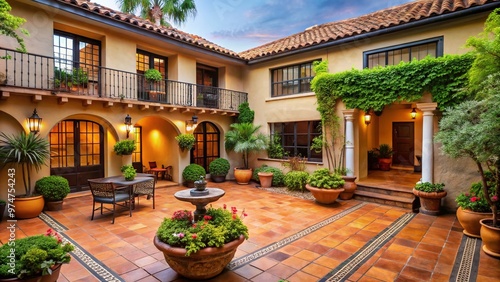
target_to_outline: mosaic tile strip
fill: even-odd
[[[239,258],[232,261],[227,267],[228,269],[232,270],[236,269],[257,259],[281,248],[311,233],[341,218],[346,215],[355,211],[367,204],[365,203],[360,203],[350,208],[324,220],[279,241],[264,247],[252,253]]]
[[[116,273],[102,264],[98,259],[93,256],[72,239],[63,232],[69,229],[45,213],[41,213],[39,217],[48,225],[53,229],[59,233],[62,237],[63,242],[69,242],[75,246],[74,251],[71,253],[74,259],[78,260],[84,267],[96,277],[99,281],[120,282],[124,282],[124,280]]]
[[[371,240],[364,246],[341,264],[320,280],[318,281],[325,282],[344,281],[351,275],[365,262],[384,245],[402,229],[410,220],[414,218],[416,214],[412,213],[408,213],[401,216],[401,217]]]
[[[481,249],[481,243],[479,239],[473,238],[467,236],[463,236],[461,242],[449,282],[475,282],[477,278],[478,268]]]

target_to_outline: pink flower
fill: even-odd
[[[180,238],[184,238],[185,237],[184,233],[179,233],[178,236]]]
[[[471,195],[469,193],[465,193],[465,196],[469,197]]]
[[[491,200],[494,202],[498,201],[498,197],[499,196],[495,195],[493,196],[492,196]]]

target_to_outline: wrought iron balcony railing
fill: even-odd
[[[51,91],[55,94],[64,93],[96,97],[144,101],[183,106],[189,106],[227,110],[237,110],[239,105],[247,101],[248,93],[215,87],[193,84],[165,79],[159,82],[149,82],[140,74],[76,62],[45,56],[27,53],[23,53],[10,49],[0,48],[0,79],[5,75],[4,81],[0,81],[0,85],[10,86]]]

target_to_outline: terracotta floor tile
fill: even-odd
[[[251,279],[251,281],[256,282],[263,282],[278,281],[282,278],[266,272],[264,272],[260,274]],[[228,281],[234,281],[232,280],[225,280]]]
[[[399,273],[404,268],[405,264],[405,262],[399,262],[390,260],[383,258],[379,258],[374,264],[376,267],[387,270],[393,272]]]
[[[307,250],[302,250],[294,255],[294,257],[300,258],[309,261],[313,261],[320,256],[320,254]]]
[[[290,256],[290,255],[280,252],[275,252],[268,255],[266,256],[269,258],[277,261],[280,262],[289,258]]]
[[[342,261],[330,257],[324,256],[323,256],[314,261],[314,262],[318,264],[326,267],[332,269],[338,266]]]
[[[318,277],[316,278],[321,278],[328,274],[331,270],[332,269],[318,264],[312,263],[302,268],[302,271],[309,274]]]
[[[418,281],[425,281],[429,280],[432,275],[432,272],[423,270],[423,269],[413,267],[409,266],[407,266],[401,271],[401,276],[406,277],[411,279],[415,279]]]
[[[374,266],[367,271],[365,275],[371,277],[378,279],[382,281],[394,281],[398,274],[397,272],[393,272],[386,269],[381,268]]]
[[[291,267],[284,265],[280,263],[265,271],[275,276],[285,279],[289,277],[297,271],[297,270]]]
[[[234,272],[243,277],[247,279],[251,279],[256,276],[263,272],[263,271],[251,265],[244,265],[244,266],[235,270]]]
[[[422,258],[411,257],[407,264],[407,266],[409,266],[420,269],[425,270],[431,272],[433,271],[436,265],[436,261],[431,260],[427,260]]]
[[[304,267],[310,263],[309,261],[302,259],[301,259],[297,257],[293,256],[281,262],[283,264],[289,266],[298,270],[302,269]]]
[[[149,272],[148,274],[145,270],[138,268],[140,269],[137,269],[133,270],[121,275],[122,278],[126,281],[137,281],[146,277],[149,276]]]

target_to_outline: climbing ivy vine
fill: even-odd
[[[332,112],[337,99],[341,98],[347,108],[356,108],[365,111],[371,110],[380,111],[387,105],[401,101],[412,102],[420,99],[424,93],[428,92],[432,94],[433,101],[437,103],[439,109],[443,110],[469,98],[468,91],[461,91],[466,87],[468,79],[466,75],[474,60],[474,56],[470,54],[462,55],[448,55],[436,58],[427,58],[418,61],[404,62],[397,65],[359,70],[355,69],[333,74],[327,72],[328,61],[317,62],[313,65],[316,75],[311,84],[311,88],[316,94],[318,102],[318,110],[322,116]]]

